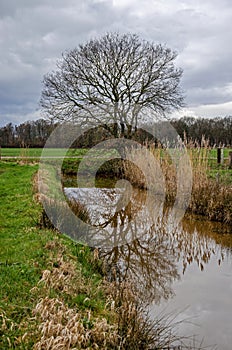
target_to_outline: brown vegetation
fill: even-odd
[[[219,221],[232,224],[232,185],[221,182],[209,177],[211,169],[209,163],[209,149],[208,142],[203,139],[201,144],[194,142],[185,143],[187,152],[189,157],[192,170],[192,188],[191,199],[188,207],[188,211],[205,216],[210,220]],[[134,162],[124,162],[123,165],[124,172],[123,176],[133,184],[133,185],[155,191],[162,194],[162,187],[166,194],[166,205],[173,205],[177,192],[177,173],[175,165],[172,162],[169,152],[161,147],[156,148],[151,146],[147,153],[152,152],[156,161],[152,163],[143,161],[146,159],[143,152],[139,152],[135,149],[128,150],[127,157],[134,159]],[[145,175],[149,174],[149,185]],[[141,177],[141,168],[143,173]],[[161,181],[163,176],[164,182]],[[135,166],[134,163],[140,166]],[[152,182],[153,186],[151,187]]]

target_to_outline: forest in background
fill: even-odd
[[[202,137],[208,141],[209,146],[231,147],[232,143],[232,116],[225,116],[227,117],[203,118],[184,117],[179,119],[173,119],[169,121],[176,130],[182,139],[192,140],[195,142],[201,143]],[[43,148],[49,136],[58,124],[44,119],[39,119],[35,121],[29,121],[16,125],[9,123],[7,125],[0,127],[0,147],[20,147],[39,148]],[[73,146],[79,148],[87,148],[92,147],[96,144],[110,137],[109,131],[107,131],[103,126],[90,129],[90,130],[79,137]],[[152,135],[149,134],[142,129],[138,129],[132,136],[133,139],[141,143],[152,140]]]

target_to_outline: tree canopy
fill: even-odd
[[[116,125],[116,136],[124,135],[126,128],[128,133],[132,128],[137,128],[139,118],[146,114],[148,108],[156,113],[164,113],[180,107],[184,101],[179,86],[182,70],[175,67],[173,62],[178,55],[165,46],[142,40],[136,34],[125,34],[111,33],[90,41],[85,44],[63,54],[62,59],[58,62],[56,71],[48,74],[44,77],[44,86],[41,99],[41,105],[49,117],[61,121],[74,121],[80,124],[111,124]]]

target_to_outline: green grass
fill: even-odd
[[[39,148],[1,148],[0,153],[2,157],[6,157],[29,158],[40,158],[42,154],[46,156],[53,157],[60,157],[64,155],[65,149],[59,148],[45,148],[47,149]],[[65,155],[65,159],[73,161],[73,158],[75,158],[74,161],[80,159],[90,151],[89,149],[83,148],[75,149],[70,147]],[[91,154],[90,157],[110,157],[119,154],[116,152],[111,150],[101,149],[91,149]]]
[[[40,157],[42,152],[43,148],[1,148],[1,155],[4,156],[8,156],[19,157],[23,155],[25,152],[30,157]],[[77,149],[72,148],[68,150],[68,154],[66,155],[73,156],[81,156],[85,154],[89,150],[85,148]],[[209,158],[217,158],[217,148],[213,148],[209,150]],[[229,154],[229,152],[232,152],[232,148],[224,148],[224,158],[228,158]],[[52,149],[52,150],[58,157],[63,151],[63,149],[58,148],[56,149]],[[95,152],[100,154],[103,152],[99,150]]]
[[[1,148],[1,156],[6,157],[21,157],[38,158],[42,155],[43,148]],[[87,151],[87,149],[69,149],[67,155],[68,156],[83,156]],[[58,148],[56,149],[50,149],[52,155],[55,156],[62,156],[63,152],[63,149]]]
[[[217,164],[217,148],[207,150],[204,148],[191,149],[191,151],[197,163],[200,158],[208,157],[208,174],[211,179],[219,181],[228,184],[232,184],[232,178],[231,171],[228,171],[228,160],[229,154],[232,150],[228,148],[224,148],[224,165]],[[80,163],[84,155],[88,154],[89,149],[69,149],[66,155],[62,166],[62,170],[65,174],[70,175],[76,174]],[[3,157],[20,157],[29,161],[33,160],[38,161],[42,153],[43,149],[39,148],[2,148],[0,152]],[[115,156],[110,149],[107,154],[106,150],[94,150],[94,156],[99,157],[103,156]],[[63,149],[49,149],[47,153],[55,157],[63,156]],[[93,162],[90,158],[88,167],[88,161],[86,162],[87,168],[93,166]],[[14,159],[10,161],[14,161]]]
[[[99,287],[101,283],[101,276],[98,272],[98,267],[93,264],[92,255],[89,248],[80,245],[66,237],[51,230],[40,228],[38,224],[40,219],[41,206],[33,201],[32,180],[38,168],[38,165],[22,165],[1,161],[0,166],[0,285],[0,349],[31,349],[37,337],[32,335],[27,342],[19,341],[25,332],[28,332],[29,328],[33,326],[33,321],[31,324],[32,311],[41,295],[34,295],[31,291],[38,283],[41,278],[42,270],[51,269],[56,260],[52,261],[50,249],[45,249],[47,243],[57,241],[64,247],[63,259],[71,259],[75,262],[77,270],[81,272],[82,284],[89,287],[84,288],[81,296],[62,293],[57,290],[50,290],[51,295],[62,298],[69,305],[82,310],[87,307],[97,314],[104,313],[104,299],[102,291]],[[88,297],[88,303],[83,302]],[[56,252],[52,252],[55,259]]]
[[[210,150],[210,158],[217,158],[217,148],[214,148]],[[223,150],[224,158],[228,158],[229,156],[229,152],[232,152],[232,149],[230,148],[224,148]]]
[[[1,148],[1,155],[5,157],[19,157],[23,156],[36,157],[40,157],[42,150],[43,149],[37,148]]]
[[[102,283],[101,269],[100,262],[93,259],[91,250],[52,230],[41,228],[39,224],[42,210],[41,206],[33,200],[33,191],[32,186],[33,178],[38,169],[38,165],[19,164],[12,162],[0,161],[0,168],[0,300],[0,349],[32,349],[34,344],[38,341],[40,336],[38,333],[39,325],[32,312],[40,299],[46,297],[60,299],[70,308],[74,308],[83,315],[82,324],[87,328],[91,322],[91,328],[95,320],[84,317],[84,312],[89,312],[97,318],[102,316],[111,322],[113,316],[106,308],[106,298]],[[62,257],[65,262],[74,262],[78,277],[67,294],[60,286],[48,288],[42,283],[38,284],[41,279],[44,270],[48,270],[52,273],[58,269]],[[47,248],[50,243],[54,243],[53,248]],[[27,332],[28,336],[22,338]]]

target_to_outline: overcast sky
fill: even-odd
[[[56,62],[61,56],[62,52],[73,48],[89,39],[110,31],[129,32],[137,33],[143,38],[159,43],[164,43],[173,50],[177,50],[179,54],[176,65],[184,69],[182,84],[186,97],[186,109],[182,112],[189,115],[208,116],[219,116],[232,115],[232,2],[228,0],[190,0],[186,1],[176,0],[50,0],[0,0],[0,125],[10,122],[18,124],[23,121],[40,118],[39,105],[43,75],[55,69]]]

